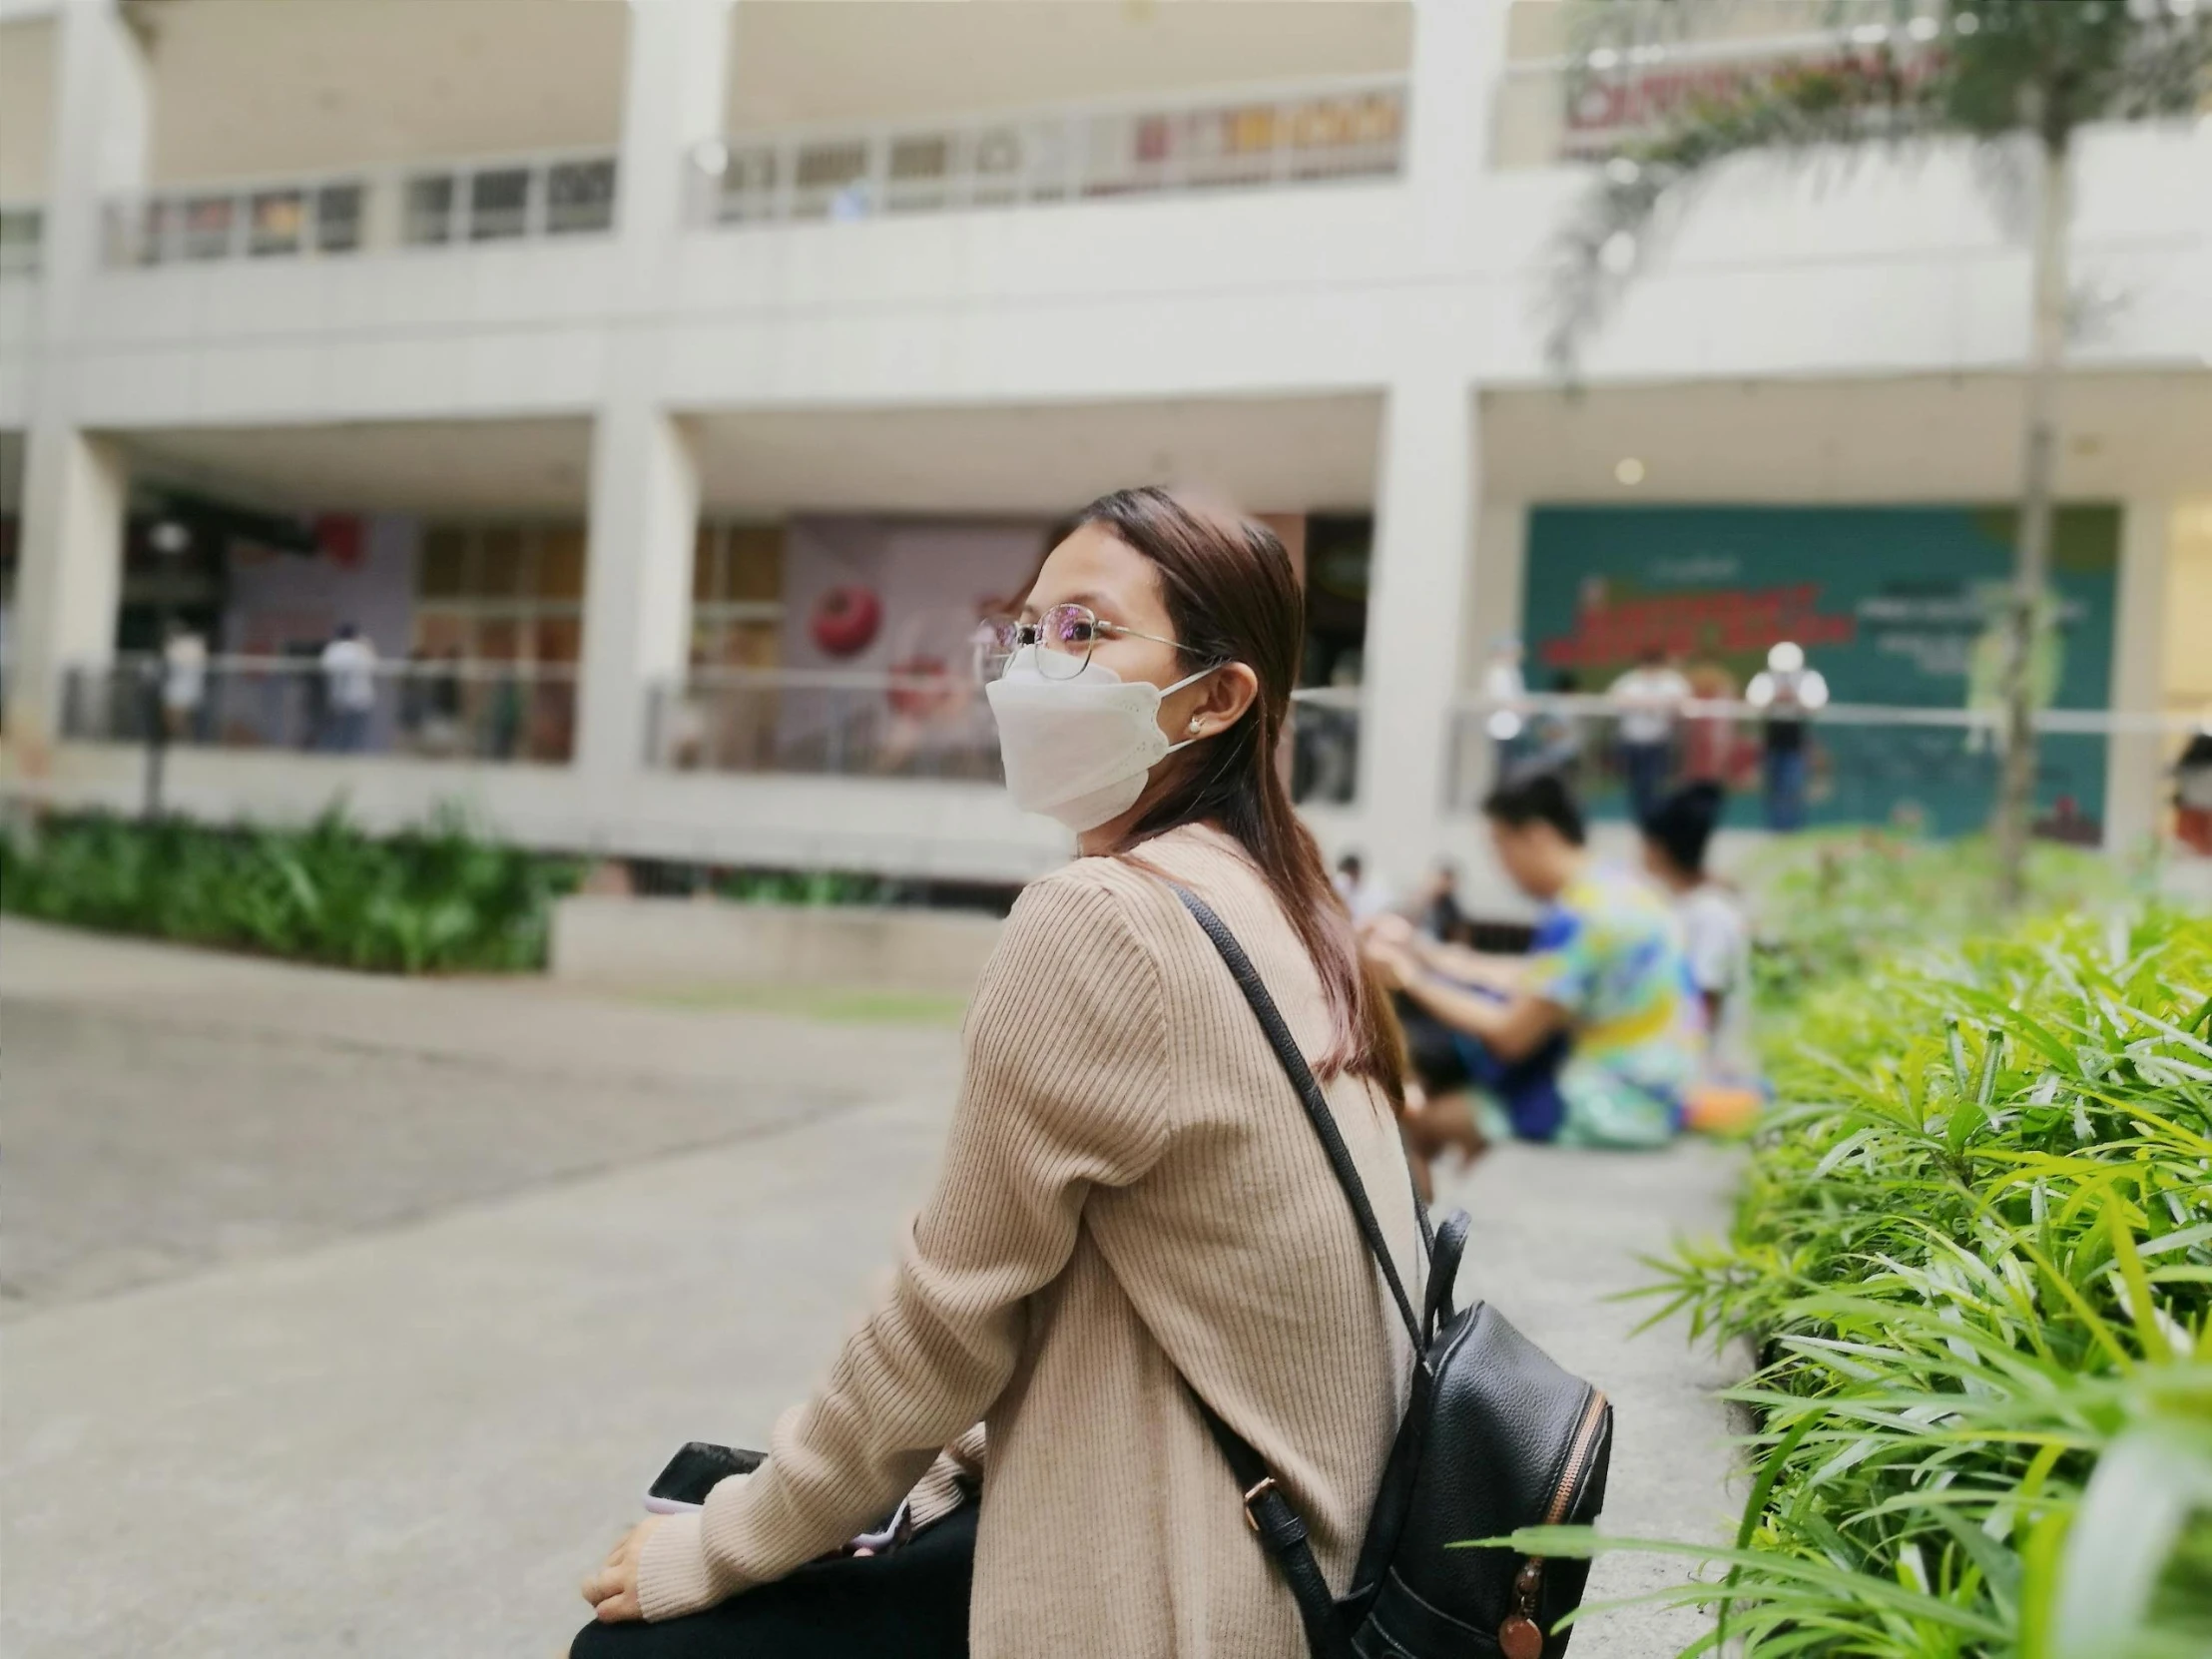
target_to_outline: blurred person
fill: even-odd
[[[1586,722],[1572,711],[1553,708],[1538,711],[1530,722],[1531,749],[1524,768],[1529,773],[1551,773],[1573,788],[1578,784],[1587,749]],[[1553,697],[1572,697],[1580,694],[1579,678],[1570,670],[1561,670],[1554,677],[1550,690]]]
[[[421,743],[426,753],[443,757],[456,755],[462,747],[463,667],[460,650],[449,648],[426,666],[422,676],[422,706]]]
[[[2177,840],[2196,853],[2212,855],[2212,727],[2195,732],[2172,767],[2174,783],[2173,803],[2176,813],[2175,831]]]
[[[1363,858],[1358,852],[1347,852],[1339,860],[1332,885],[1355,922],[1361,922],[1389,908],[1389,895],[1386,888],[1367,875]]]
[[[1393,1253],[1412,1266],[1421,1242],[1394,1112],[1402,1073],[1394,1025],[1276,764],[1303,637],[1303,598],[1288,555],[1265,527],[1206,515],[1155,489],[1102,497],[1052,553],[1002,641],[988,688],[1013,801],[1074,830],[1078,857],[1024,892],[983,975],[964,1030],[965,1073],[935,1189],[903,1237],[899,1272],[811,1401],[783,1416],[761,1468],[715,1485],[701,1510],[636,1526],[585,1586],[600,1621],[576,1638],[573,1658],[796,1654],[1020,1655],[1108,1659],[1187,1652],[1197,1631],[1214,1659],[1268,1659],[1305,1649],[1297,1603],[1246,1522],[1239,1490],[1189,1392],[1220,1402],[1274,1466],[1296,1470],[1297,1502],[1321,1566],[1338,1583],[1350,1572],[1406,1395],[1414,1359],[1320,1145],[1235,979],[1167,882],[1197,891],[1237,934],[1312,1065]],[[908,1539],[839,1579],[836,1553],[905,1497]],[[805,1562],[811,1618],[797,1622],[802,1586],[778,1583]],[[744,1320],[742,1285],[725,1317]]]
[[[1493,776],[1502,778],[1526,749],[1526,717],[1521,704],[1526,695],[1522,643],[1517,636],[1505,635],[1493,642],[1492,654],[1481,681],[1481,697],[1492,706],[1485,716],[1485,729],[1493,744]]]
[[[1632,820],[1639,823],[1653,810],[1672,773],[1672,748],[1680,705],[1691,697],[1691,686],[1656,645],[1642,652],[1638,666],[1617,678],[1608,689],[1607,697],[1618,709],[1618,747]]]
[[[1762,740],[1766,823],[1770,830],[1789,833],[1805,827],[1808,775],[1807,718],[1828,704],[1829,692],[1824,676],[1807,665],[1804,650],[1794,642],[1782,641],[1770,648],[1767,668],[1752,679],[1744,699],[1762,712]]]
[[[1668,795],[1640,828],[1643,868],[1672,896],[1682,929],[1685,967],[1703,1013],[1704,1071],[1708,1076],[1748,1077],[1753,1069],[1749,1042],[1750,934],[1741,903],[1733,889],[1707,872],[1707,848],[1724,807],[1724,793],[1717,784],[1700,780]]]
[[[170,739],[187,740],[198,736],[207,693],[208,655],[205,637],[185,622],[174,620],[167,626],[162,652],[161,700],[163,720]]]
[[[1682,771],[1685,782],[1709,782],[1725,788],[1734,776],[1736,733],[1734,721],[1724,714],[1696,714],[1685,720]],[[1725,703],[1735,701],[1738,687],[1726,668],[1717,663],[1705,662],[1693,665],[1685,676],[1696,702]]]
[[[1428,937],[1445,942],[1463,942],[1462,936],[1468,929],[1468,918],[1458,902],[1455,865],[1445,858],[1435,864],[1416,901],[1413,914],[1416,926]]]
[[[334,636],[323,648],[318,659],[324,694],[325,748],[337,753],[358,753],[365,747],[368,724],[376,702],[376,654],[371,643],[360,636],[355,625],[347,621],[338,627]]]
[[[1581,810],[1559,778],[1537,774],[1501,785],[1483,804],[1498,861],[1514,884],[1541,906],[1528,956],[1521,959],[1488,956],[1423,940],[1406,923],[1380,919],[1367,930],[1367,949],[1395,989],[1453,1034],[1462,1064],[1492,1124],[1524,1139],[1583,1146],[1646,1148],[1668,1143],[1678,1126],[1683,1091],[1695,1072],[1698,1024],[1689,1000],[1679,925],[1662,895],[1632,872],[1599,864],[1587,853]]]

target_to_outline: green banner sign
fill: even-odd
[[[1705,695],[1738,696],[1778,640],[1796,640],[1828,682],[1834,702],[1956,710],[1994,690],[1992,621],[2012,565],[2013,513],[1966,507],[1555,507],[1530,510],[1524,625],[1529,689],[1602,692],[1652,647],[1669,653]],[[1993,802],[1997,761],[1988,737],[1951,728],[1814,726],[1811,750],[1811,820],[1817,824],[1895,823],[1948,834],[1981,828]],[[2055,650],[2038,668],[2053,708],[2103,710],[2110,702],[2119,511],[2104,505],[2061,510],[2054,544]],[[2106,757],[2102,738],[2046,737],[2038,745],[2038,815],[2043,832],[2089,841],[2101,830]],[[1683,733],[1684,763],[1732,786],[1731,823],[1758,823],[1760,733],[1750,725]],[[1618,774],[1603,765],[1586,767],[1582,781],[1600,815],[1623,811]]]

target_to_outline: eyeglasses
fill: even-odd
[[[1006,618],[986,620],[977,632],[976,659],[979,678],[987,683],[1000,677],[1017,652],[1028,646],[1037,646],[1036,662],[1039,673],[1050,680],[1072,679],[1084,671],[1096,643],[1103,638],[1138,638],[1169,645],[1180,651],[1188,649],[1179,643],[1104,620],[1086,606],[1070,603],[1050,607],[1033,623]]]

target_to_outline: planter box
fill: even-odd
[[[553,921],[550,970],[555,978],[600,984],[680,986],[767,983],[935,992],[963,996],[971,993],[1002,925],[995,917],[950,911],[861,906],[788,905],[688,899],[576,895],[559,901]]]

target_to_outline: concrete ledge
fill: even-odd
[[[550,971],[557,979],[605,985],[701,985],[766,983],[971,994],[1002,925],[995,917],[960,912],[861,906],[792,905],[689,899],[578,895],[561,900],[554,914]]]

